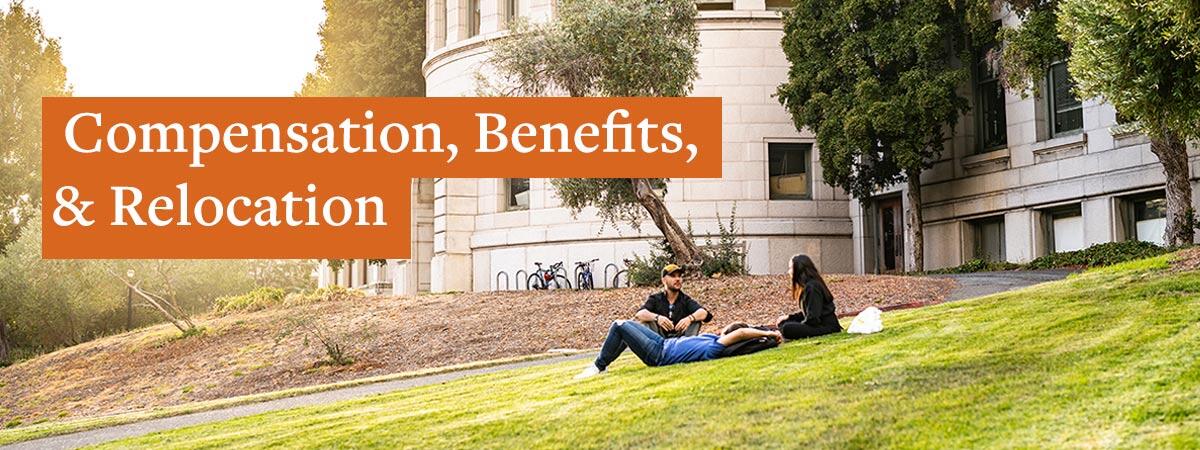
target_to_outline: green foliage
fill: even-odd
[[[992,261],[981,259],[973,259],[959,266],[925,272],[927,274],[955,274],[994,271],[1019,270],[1036,270],[1060,268],[1089,267],[1102,267],[1167,254],[1169,250],[1155,244],[1141,241],[1125,241],[1097,244],[1082,250],[1067,252],[1054,253],[1037,258],[1025,265],[999,261]]]
[[[788,109],[797,127],[815,131],[825,181],[862,198],[928,167],[941,150],[948,130],[968,108],[968,100],[955,92],[968,78],[968,68],[951,63],[953,57],[965,55],[968,49],[962,43],[964,5],[940,0],[867,1],[801,0],[784,17],[783,51],[791,64],[787,81],[777,89],[779,101]]]
[[[745,265],[746,250],[744,244],[738,237],[736,225],[736,205],[730,212],[728,225],[722,222],[718,213],[717,221],[719,232],[719,240],[714,244],[711,237],[706,238],[706,244],[703,250],[703,258],[700,270],[704,276],[709,277],[716,275],[728,276],[735,275],[743,275],[747,273]]]
[[[273,283],[271,287],[287,292],[312,288],[311,272],[314,262],[306,260],[111,260],[45,260],[41,258],[41,220],[30,220],[19,237],[0,257],[0,320],[6,321],[14,354],[19,358],[60,347],[75,344],[123,330],[126,324],[128,290],[121,280],[130,269],[135,273],[132,282],[147,291],[171,299],[180,310],[189,314],[209,311],[217,298],[249,292],[261,283]],[[133,301],[133,327],[163,322],[163,316],[135,295]]]
[[[635,254],[631,260],[625,260],[628,280],[631,286],[657,286],[661,284],[661,273],[662,267],[675,262],[677,258],[667,240],[663,238],[651,243],[651,251],[645,257]]]
[[[495,84],[479,76],[480,95],[531,96],[566,94],[575,97],[687,96],[698,73],[696,56],[699,45],[699,34],[695,27],[696,9],[694,0],[564,0],[556,3],[555,16],[549,21],[537,23],[520,20],[513,24],[509,36],[495,42],[489,64],[496,69],[499,80]],[[676,224],[665,209],[640,203],[632,179],[558,179],[551,182],[563,204],[576,214],[585,207],[594,206],[603,220],[614,225],[622,221],[637,229],[648,212],[666,235],[671,235]],[[649,179],[651,189],[665,192],[666,179]],[[695,253],[686,249],[675,249],[684,254]]]
[[[562,201],[562,205],[568,208],[575,214],[589,206],[596,207],[598,216],[606,223],[615,227],[621,223],[626,223],[636,229],[640,228],[641,221],[646,217],[646,211],[640,203],[634,190],[632,180],[623,178],[610,179],[598,178],[562,178],[549,180]],[[650,179],[651,186],[663,195],[667,192],[667,179]]]
[[[231,296],[224,296],[216,299],[214,303],[214,312],[218,314],[227,314],[233,312],[249,312],[256,311],[282,304],[285,297],[285,293],[282,289],[271,287],[260,287],[244,294]]]
[[[1155,244],[1141,241],[1126,241],[1097,244],[1082,250],[1050,254],[1033,260],[1026,267],[1030,269],[1043,269],[1065,267],[1096,267],[1112,265],[1128,261],[1157,256],[1165,254],[1168,250]]]
[[[424,96],[424,78],[421,72],[421,64],[425,56],[425,0],[325,0],[326,19],[320,28],[321,49],[316,58],[318,66],[315,72],[308,74],[298,95],[305,96],[367,97],[378,96]]]
[[[12,0],[6,10],[0,9],[0,254],[15,240],[26,222],[37,215],[41,199],[41,98],[47,96],[65,96],[70,94],[58,40],[46,36],[39,17],[27,9],[20,0]],[[10,215],[10,211],[16,213],[15,222]]]
[[[969,261],[959,266],[925,272],[928,274],[955,274],[996,271],[1003,271],[1020,269],[1022,266],[1018,264],[1001,261],[994,261],[976,258]]]
[[[242,312],[251,312],[280,307],[292,307],[321,302],[333,302],[366,297],[363,292],[356,290],[334,285],[321,288],[311,291],[300,291],[288,293],[283,289],[272,287],[260,287],[240,295],[224,296],[215,300],[213,307],[213,312],[220,315]]]
[[[1122,116],[1139,122],[1152,138],[1174,132],[1183,139],[1200,138],[1200,24],[1200,4],[1193,1],[1175,0],[1144,2],[1132,2],[1124,0],[1062,0],[1059,10],[1058,32],[1073,46],[1068,68],[1077,85],[1076,90],[1085,97],[1102,97],[1113,105]]]
[[[1036,94],[1040,94],[1041,86],[1040,80],[1044,79],[1047,69],[1054,63],[1067,59],[1070,53],[1067,43],[1060,38],[1056,29],[1058,18],[1058,0],[1001,0],[1009,5],[1023,22],[1017,27],[1003,27],[996,33],[996,41],[1002,43],[1002,53],[1000,57],[1000,78],[1007,88],[1015,90],[1024,94],[1031,91]]]
[[[265,414],[142,436],[107,444],[106,448],[298,447],[421,448],[663,447],[682,442],[693,448],[789,447],[794,448],[1037,448],[1049,447],[1194,448],[1200,445],[1200,345],[1200,272],[1174,273],[1163,271],[1163,256],[1084,273],[1065,280],[983,298],[884,313],[884,332],[871,335],[838,334],[786,343],[779,348],[746,356],[663,367],[646,367],[628,352],[602,376],[575,382],[570,378],[589,362],[577,360],[477,376],[370,397]],[[567,413],[571,426],[561,426]]]
[[[498,95],[540,96],[562,91],[572,96],[686,96],[698,74],[696,58],[699,40],[695,26],[696,8],[693,0],[665,0],[650,2],[642,0],[564,0],[557,3],[555,19],[542,23],[518,22],[513,25],[511,36],[492,45],[494,53],[489,61],[503,79],[503,85],[496,88]]]

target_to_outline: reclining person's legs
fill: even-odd
[[[595,362],[596,369],[605,370],[628,346],[647,366],[657,366],[662,352],[663,338],[651,330],[634,321],[614,321],[598,356]]]

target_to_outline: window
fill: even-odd
[[[506,210],[520,210],[529,208],[529,195],[530,179],[526,178],[511,178],[506,180]]]
[[[974,237],[972,257],[978,259],[990,261],[1005,261],[1005,241],[1004,220],[1003,216],[987,218],[971,221]]]
[[[766,0],[765,5],[767,10],[789,10],[794,7],[794,0]]]
[[[696,0],[697,8],[700,11],[725,10],[733,10],[733,0]]]
[[[518,0],[504,0],[504,21],[507,26],[511,26],[519,14],[519,4]]]
[[[467,19],[468,31],[467,36],[472,37],[477,36],[480,32],[481,11],[480,0],[468,0],[468,21]]]
[[[768,143],[769,199],[774,200],[797,199],[811,199],[810,159],[812,144],[800,143]]]
[[[1084,241],[1083,237],[1084,227],[1080,205],[1076,204],[1043,211],[1042,215],[1047,236],[1045,240],[1047,253],[1058,253],[1079,250],[1084,248]]]
[[[1133,237],[1137,240],[1154,243],[1160,245],[1165,245],[1166,215],[1165,197],[1133,199],[1134,230]]]
[[[1069,75],[1066,62],[1059,62],[1050,67],[1048,75],[1048,102],[1050,109],[1050,130],[1051,138],[1081,130],[1083,126],[1082,119],[1082,103],[1077,99],[1072,91],[1074,84]]]
[[[1005,92],[997,77],[994,61],[989,60],[989,53],[995,48],[994,44],[990,44],[979,50],[977,55],[975,75],[976,119],[979,140],[977,151],[984,152],[1003,147],[1007,144],[1007,129],[1005,107]]]

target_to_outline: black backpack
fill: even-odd
[[[775,339],[768,337],[761,337],[739,342],[726,347],[720,352],[718,357],[740,356],[755,353],[764,350],[777,347],[779,344]],[[766,327],[754,327],[766,331]]]

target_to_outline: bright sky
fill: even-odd
[[[26,7],[39,12],[47,35],[61,40],[69,80],[76,96],[290,96],[299,89],[306,74],[315,68],[314,58],[320,47],[317,31],[325,16],[320,0],[26,0]]]

